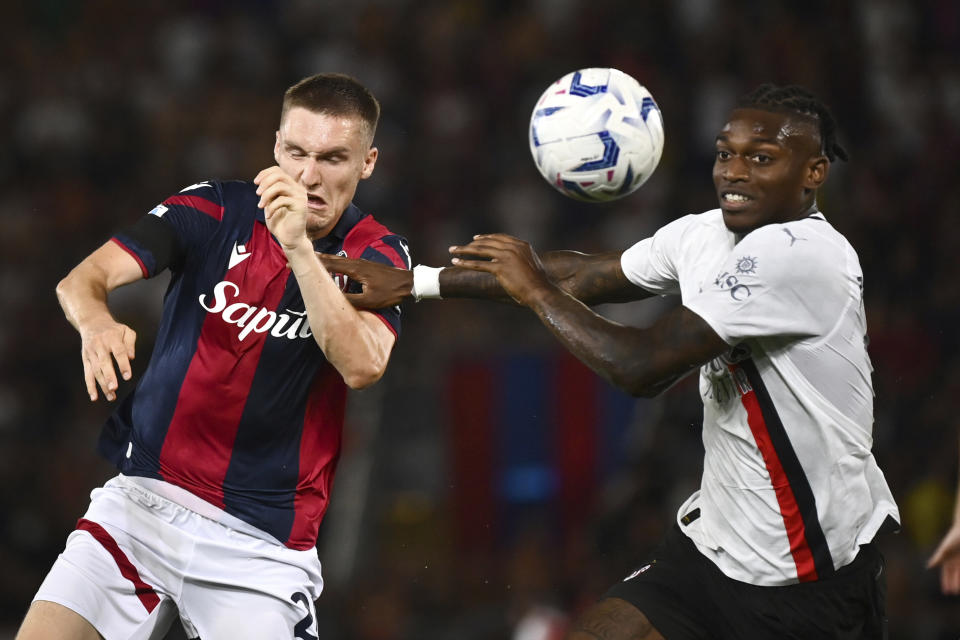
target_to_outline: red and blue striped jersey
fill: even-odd
[[[129,231],[116,234],[112,240],[136,259],[147,279],[169,267],[171,278],[151,359],[139,382],[104,425],[98,449],[126,475],[159,479],[180,487],[296,549],[314,547],[320,522],[328,505],[332,480],[339,455],[347,386],[312,337],[301,293],[281,248],[267,228],[253,182],[208,182],[198,183],[165,200]],[[314,242],[316,251],[370,260],[402,268],[411,267],[406,242],[351,203],[329,235]],[[396,335],[400,330],[400,308],[396,307],[374,311]],[[352,291],[352,285],[340,279],[341,285]]]

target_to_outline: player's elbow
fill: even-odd
[[[634,370],[623,370],[614,373],[610,381],[618,388],[634,397],[643,398],[652,398],[660,394],[666,387],[664,381],[645,373]]]
[[[71,271],[68,275],[61,279],[57,284],[55,288],[55,294],[62,308],[66,308],[67,301],[70,297],[72,293],[76,288],[76,280],[75,271]]]
[[[613,382],[619,389],[634,397],[641,398],[652,398],[659,394],[660,390],[650,385],[645,384],[641,381],[629,380],[618,380]]]
[[[376,363],[370,363],[366,366],[359,366],[351,367],[350,370],[341,372],[345,383],[352,389],[357,390],[364,389],[371,386],[381,379],[385,371],[385,362],[383,367]]]
[[[361,390],[371,386],[375,383],[382,377],[382,373],[378,374],[352,373],[344,376],[344,380],[348,387],[354,390]]]
[[[660,394],[663,390],[663,388],[655,385],[637,385],[625,390],[634,397],[641,398],[653,398]]]

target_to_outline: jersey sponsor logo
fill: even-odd
[[[228,270],[233,268],[251,256],[251,252],[247,250],[244,245],[235,242],[232,249],[228,264]]]
[[[749,286],[740,282],[737,276],[725,271],[718,275],[714,283],[718,287],[722,290],[726,290],[735,301],[743,301],[751,296],[751,290]]]
[[[288,309],[280,313],[240,302],[229,302],[229,298],[235,298],[239,293],[239,286],[229,281],[221,281],[214,287],[212,304],[207,303],[208,296],[204,294],[198,297],[200,304],[207,312],[220,315],[223,321],[228,324],[233,324],[241,328],[237,338],[242,341],[254,333],[260,334],[269,332],[270,336],[279,338],[284,337],[291,340],[308,338],[312,336],[305,311],[295,311]],[[227,290],[233,290],[231,295]]]

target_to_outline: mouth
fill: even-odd
[[[308,194],[308,208],[316,210],[324,208],[326,205],[326,201],[321,197],[317,195]]]
[[[754,197],[740,191],[728,190],[722,190],[720,193],[720,201],[722,208],[726,211],[736,211],[746,208],[754,201]]]

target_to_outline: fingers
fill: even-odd
[[[92,365],[84,353],[82,358],[85,386],[91,401],[96,401],[98,397],[96,383],[96,378],[94,374]]]
[[[292,185],[283,180],[272,180],[272,179],[258,187],[257,194],[261,196],[257,207],[264,208],[280,196],[291,196],[293,188]]]
[[[116,375],[110,350],[100,344],[92,349],[92,354],[88,356],[92,373],[105,398],[109,401],[115,400],[115,392],[118,386]]]
[[[101,389],[104,396],[109,402],[115,400],[119,384],[117,369],[124,380],[130,380],[132,376],[131,360],[135,357],[135,349],[136,333],[128,327],[123,326],[104,334],[100,334],[85,340],[81,354],[84,372],[84,383],[91,402],[98,398],[97,387]]]
[[[347,275],[354,275],[358,273],[361,267],[360,261],[355,259],[319,252],[315,252],[321,263],[330,271]]]
[[[271,183],[278,179],[282,179],[287,175],[277,164],[260,171],[254,179],[254,183],[261,186]],[[257,191],[258,195],[261,194],[259,188]]]
[[[129,380],[132,376],[132,371],[130,359],[133,358],[135,339],[135,334],[130,328],[125,328],[121,337],[121,343],[112,349],[112,354],[119,368],[120,374],[124,380]]]
[[[458,267],[470,270],[478,271],[482,271],[496,275],[499,270],[500,264],[494,260],[473,260],[455,257],[450,261]]]
[[[955,524],[946,534],[934,552],[927,564],[928,569],[950,561],[960,563],[960,526]]]
[[[295,210],[297,205],[297,201],[295,197],[287,195],[283,195],[267,201],[263,208],[265,213],[265,219],[270,220],[282,211],[286,210],[291,212]],[[283,218],[277,218],[278,221]]]
[[[941,571],[941,588],[943,593],[949,595],[955,595],[960,594],[960,560],[954,559],[945,563]]]
[[[927,568],[933,568],[940,565],[944,561],[946,553],[946,541],[943,541],[938,547],[928,561]]]

